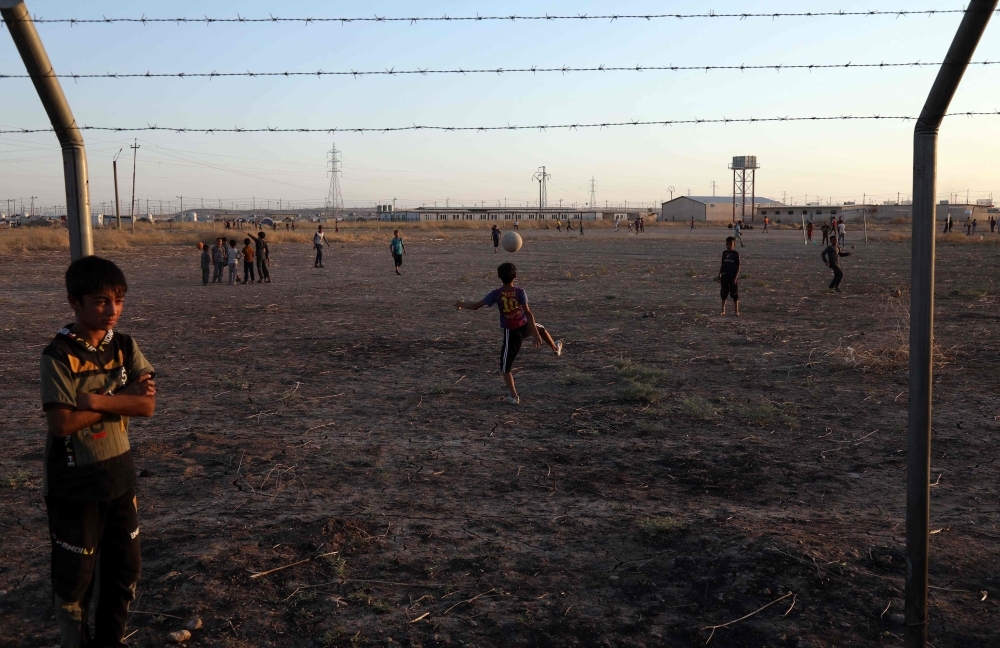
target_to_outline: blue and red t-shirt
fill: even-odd
[[[497,305],[500,311],[500,326],[505,329],[518,329],[528,324],[524,308],[528,303],[525,291],[519,287],[505,288],[501,287],[491,292],[483,300],[484,304],[488,306]]]

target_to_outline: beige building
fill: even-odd
[[[693,217],[696,222],[733,222],[734,207],[732,198],[727,196],[718,197],[696,196],[682,196],[661,205],[660,221],[675,222],[689,222]],[[761,210],[769,208],[777,203],[768,199],[762,198],[757,198],[757,214],[762,214]],[[752,219],[753,211],[752,206],[747,204],[747,220]],[[736,208],[737,220],[742,206],[737,203]]]

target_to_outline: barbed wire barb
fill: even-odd
[[[830,116],[811,116],[793,117],[789,116],[732,118],[728,117],[712,118],[695,118],[679,120],[657,120],[645,121],[634,119],[618,122],[595,122],[591,123],[516,125],[508,123],[503,126],[437,126],[413,124],[400,127],[325,128],[277,127],[249,128],[237,126],[226,128],[162,127],[147,124],[143,127],[97,126],[84,125],[74,127],[80,131],[127,132],[160,131],[179,133],[283,133],[372,132],[435,131],[458,132],[517,131],[533,130],[564,129],[569,131],[585,129],[599,129],[628,126],[730,124],[741,123],[748,124],[790,122],[889,120],[913,121],[918,118],[911,116],[893,116],[875,114],[867,116],[848,115]],[[26,134],[55,132],[52,128],[21,128],[0,129],[0,134]],[[968,117],[985,116],[1000,116],[1000,110],[992,109],[988,111],[962,111],[946,114],[945,117],[964,116]]]
[[[110,72],[98,73],[67,73],[51,75],[38,75],[42,78],[53,76],[57,78],[86,79],[122,79],[143,78],[148,79],[171,78],[178,79],[228,77],[283,77],[314,76],[319,78],[342,76],[374,76],[476,74],[558,73],[564,75],[571,73],[616,72],[633,72],[722,71],[762,71],[803,70],[811,72],[818,70],[835,70],[858,71],[866,69],[874,69],[936,67],[950,64],[946,62],[925,62],[919,60],[908,62],[888,63],[884,61],[876,63],[855,63],[851,61],[844,63],[816,64],[784,64],[696,65],[652,65],[608,66],[603,63],[594,67],[576,67],[564,64],[558,67],[540,67],[536,65],[522,68],[497,67],[493,68],[467,69],[460,67],[452,69],[438,69],[420,68],[397,71],[394,67],[381,70],[364,70],[326,71],[322,69],[315,71],[257,71],[247,70],[243,72],[171,72],[153,73],[149,71],[137,73]],[[33,78],[29,73],[5,74],[0,73],[0,80]],[[997,66],[1000,61],[970,61],[971,66]]]
[[[199,18],[180,17],[174,18],[151,18],[144,14],[138,18],[123,17],[114,18],[103,15],[99,18],[46,18],[37,15],[31,19],[38,24],[67,24],[73,27],[82,25],[101,24],[137,23],[147,26],[152,24],[171,23],[178,25],[192,23],[202,23],[208,26],[222,23],[265,24],[279,24],[298,23],[306,25],[314,23],[338,23],[345,25],[355,22],[394,23],[398,22],[413,24],[424,22],[543,21],[547,22],[568,21],[605,20],[612,23],[619,20],[638,20],[649,21],[665,19],[735,19],[742,22],[755,18],[768,18],[773,21],[779,18],[803,18],[858,17],[871,18],[884,16],[896,19],[921,15],[931,17],[953,14],[965,14],[967,8],[957,9],[895,10],[869,10],[849,11],[841,9],[819,12],[807,11],[793,12],[742,12],[718,13],[713,10],[699,13],[623,14],[586,14],[564,15],[547,13],[538,15],[487,15],[451,16],[447,14],[438,17],[426,16],[396,17],[374,14],[370,17],[320,17],[314,16],[282,18],[269,13],[267,17],[253,18],[236,14],[236,18],[213,17],[205,15]]]

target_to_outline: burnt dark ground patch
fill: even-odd
[[[389,637],[401,645],[704,645],[703,627],[735,619],[792,589],[797,604],[786,617],[784,601],[714,636],[712,645],[891,645],[901,629],[881,616],[902,585],[900,567],[869,558],[902,543],[901,427],[905,424],[905,370],[871,372],[811,357],[855,333],[886,328],[878,316],[886,291],[867,289],[868,282],[906,283],[906,246],[881,243],[851,259],[846,296],[830,297],[820,291],[829,278],[815,259],[799,259],[801,241],[749,232],[754,278],[789,277],[747,291],[743,318],[717,318],[713,287],[684,273],[714,273],[719,243],[713,230],[689,236],[668,230],[628,240],[600,233],[580,243],[532,232],[517,260],[539,318],[569,342],[564,358],[528,351],[519,362],[520,408],[499,403],[496,313],[457,313],[447,307],[457,291],[470,298],[495,286],[493,250],[460,241],[414,243],[409,268],[421,267],[420,281],[393,277],[373,247],[343,248],[337,271],[292,281],[294,263],[309,249],[277,246],[278,260],[289,270],[273,285],[241,287],[239,307],[226,304],[224,287],[211,287],[218,309],[202,309],[206,289],[191,284],[191,255],[169,248],[153,250],[155,275],[144,260],[118,255],[131,280],[126,322],[162,376],[160,410],[155,420],[132,425],[138,466],[152,474],[140,480],[139,500],[147,567],[140,604],[158,612],[200,613],[207,625],[196,640],[204,645],[374,645]],[[942,299],[938,320],[948,362],[937,374],[934,507],[933,572],[932,632],[936,646],[991,645],[999,625],[989,566],[996,563],[996,463],[989,459],[999,431],[993,401],[977,392],[994,375],[991,319],[956,317],[966,311],[996,314],[994,277],[965,282],[984,260],[965,248],[941,250],[949,290],[986,287],[986,296]],[[35,475],[0,489],[0,590],[0,644],[23,646],[55,644],[46,587],[45,520]],[[66,318],[59,296],[37,297],[65,264],[60,256],[42,254],[13,273],[0,273],[0,286],[38,288],[2,318],[14,334],[0,377],[12,429],[38,430],[36,350]],[[319,553],[323,526],[332,519],[355,522],[378,539],[336,563],[309,563],[249,581],[248,572]],[[15,435],[0,462],[0,480],[32,463],[42,435]],[[640,367],[634,376],[659,391],[653,403],[621,400],[622,359]],[[136,618],[136,646],[157,646],[173,621]],[[449,251],[429,267],[420,257]],[[594,265],[607,271],[562,273]]]

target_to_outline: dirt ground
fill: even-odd
[[[157,370],[160,403],[154,419],[133,421],[144,565],[129,630],[132,646],[157,646],[194,615],[205,621],[192,646],[704,646],[866,646],[901,644],[909,245],[892,232],[851,251],[843,294],[829,294],[819,247],[803,247],[799,231],[745,233],[742,317],[720,318],[716,275],[725,229],[650,228],[647,234],[524,232],[525,248],[513,258],[539,321],[567,343],[563,358],[526,347],[518,361],[519,408],[501,402],[497,311],[456,312],[456,298],[479,299],[495,286],[496,257],[485,232],[411,236],[402,278],[394,276],[386,243],[334,246],[323,270],[314,270],[308,245],[276,245],[273,285],[201,286],[196,249],[172,247],[110,252],[131,280],[121,330],[134,335]],[[939,245],[932,516],[931,640],[936,648],[1000,644],[997,380],[1000,246],[956,236]],[[71,316],[62,291],[65,252],[0,257],[0,391],[5,419],[0,467],[0,646],[52,646],[59,642],[50,603],[46,517],[40,487],[44,432],[38,394],[38,352]],[[308,561],[255,579],[251,574],[301,562]]]

